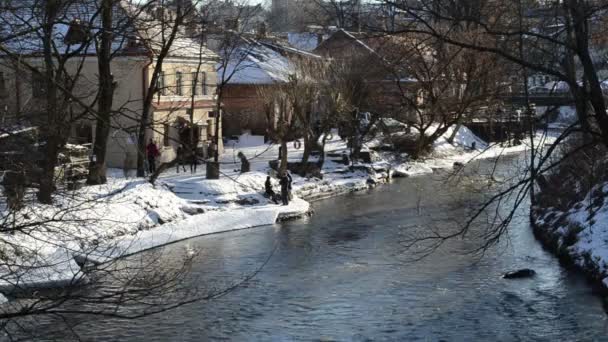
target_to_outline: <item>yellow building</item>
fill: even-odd
[[[188,37],[185,28],[180,28],[162,65],[157,86],[150,87],[160,51],[167,45],[167,38],[173,28],[172,23],[175,14],[165,9],[152,9],[146,12],[127,5],[123,1],[116,5],[114,40],[112,48],[113,57],[111,65],[114,82],[113,112],[107,155],[107,167],[135,167],[137,156],[137,132],[147,93],[152,88],[154,96],[146,131],[146,141],[153,138],[161,152],[160,162],[175,159],[175,152],[180,143],[190,143],[190,132],[185,133],[185,128],[192,129],[200,150],[205,151],[215,132],[216,84],[216,65],[219,57],[195,39]],[[99,30],[99,19],[94,15],[98,0],[84,0],[73,4],[79,8],[67,8],[61,17],[61,22],[72,22],[68,24],[57,23],[54,43],[56,50],[66,53],[78,52],[68,60],[66,69],[69,75],[75,75],[73,93],[80,101],[70,101],[66,106],[66,121],[70,126],[70,142],[88,144],[95,140],[95,115],[85,107],[96,108],[99,88],[97,53],[95,47],[95,30]],[[42,43],[36,34],[31,33],[6,44],[13,52],[0,56],[0,110],[19,121],[43,122],[36,117],[44,117],[46,80],[31,67],[43,72]],[[61,59],[60,55],[55,57],[57,63]],[[1,16],[11,16],[10,12]]]

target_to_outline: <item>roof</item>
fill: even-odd
[[[142,55],[151,53],[158,53],[163,44],[164,38],[160,23],[154,16],[131,2],[133,0],[120,0],[114,8],[113,19],[113,28],[114,40],[112,46],[113,54],[134,55]],[[16,2],[10,2],[13,6],[0,12],[0,35],[13,38],[2,43],[15,54],[26,55],[41,55],[43,51],[42,40],[42,28],[44,17],[43,8],[47,0],[23,0]],[[74,53],[85,55],[96,55],[96,49],[94,39],[86,39],[77,43],[67,43],[71,26],[77,25],[88,33],[88,37],[93,37],[101,31],[100,0],[81,0],[69,2],[60,9],[54,28],[53,41],[56,51],[61,54]],[[176,57],[198,57],[201,51],[206,58],[218,58],[215,54],[206,48],[200,49],[199,43],[180,32],[173,44],[169,56]]]
[[[222,62],[218,64],[218,82],[221,82],[223,74],[228,84],[271,84],[279,82],[286,82],[290,74],[294,72],[294,68],[290,58],[296,57],[311,58],[320,58],[320,56],[288,46],[272,40],[252,40],[241,37],[242,43],[234,53],[230,54],[230,60],[227,64],[226,69],[224,74]]]
[[[310,52],[314,50],[318,46],[320,41],[327,39],[327,35],[320,34],[308,32],[294,33],[296,32],[289,32],[288,35],[288,42],[294,47],[298,49]]]
[[[289,59],[276,51],[256,42],[239,47],[237,51],[232,54],[232,58],[228,62],[224,72],[222,63],[218,63],[218,83],[222,81],[222,77],[229,84],[270,84],[287,81],[289,74],[293,72],[293,68],[290,64]]]
[[[345,52],[347,52],[343,50],[348,47],[353,45],[368,51],[370,53],[375,54],[375,51],[365,43],[358,38],[354,34],[343,29],[340,29],[333,34],[327,39],[325,40],[312,51],[316,53],[320,53],[323,51],[327,51],[327,49],[332,49],[330,46],[336,42],[343,42],[333,49],[337,48]]]

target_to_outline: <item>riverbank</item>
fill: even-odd
[[[204,174],[193,174],[171,170],[159,178],[155,186],[143,180],[130,178],[119,170],[110,170],[108,184],[88,187],[56,197],[54,206],[46,206],[35,203],[29,204],[13,217],[15,224],[32,225],[35,229],[14,234],[1,234],[7,246],[16,246],[13,251],[5,251],[5,265],[24,265],[18,269],[5,267],[0,272],[3,276],[0,285],[4,292],[21,287],[36,287],[87,281],[77,262],[87,260],[99,263],[196,236],[272,224],[280,220],[308,215],[310,208],[309,201],[362,190],[388,179],[389,174],[396,176],[413,176],[431,173],[438,168],[446,168],[478,158],[492,158],[525,151],[527,146],[506,147],[477,144],[478,149],[470,151],[471,141],[479,141],[464,127],[458,133],[453,145],[443,138],[435,144],[435,151],[429,158],[413,162],[388,154],[376,154],[373,163],[358,165],[357,171],[352,171],[349,167],[329,158],[324,165],[322,179],[294,176],[293,189],[295,200],[288,206],[280,206],[269,202],[262,194],[266,177],[269,172],[268,161],[276,159],[279,147],[262,143],[254,137],[245,137],[237,144],[228,147],[222,156],[221,180],[206,180]],[[240,151],[249,158],[252,171],[239,175],[236,155]],[[344,142],[335,137],[327,143],[327,152],[339,154],[348,150]],[[302,151],[290,145],[289,156],[292,161],[300,160]]]
[[[608,204],[605,200],[608,195],[608,183],[603,183],[592,188],[582,200],[571,203],[566,211],[551,207],[545,207],[541,205],[533,205],[530,215],[535,235],[546,247],[559,257],[562,262],[582,272],[601,289],[602,295],[608,295],[608,224]]]

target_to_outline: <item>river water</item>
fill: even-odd
[[[176,258],[195,249],[201,253],[193,267],[192,286],[224,286],[254,271],[274,252],[268,262],[253,279],[220,298],[184,306],[172,311],[136,320],[112,320],[84,323],[75,328],[85,341],[194,341],[217,340],[252,341],[442,341],[503,341],[554,340],[571,341],[608,340],[608,326],[601,302],[583,278],[561,267],[555,257],[544,251],[531,234],[526,209],[521,210],[511,226],[508,235],[482,256],[466,253],[480,244],[474,237],[451,240],[420,261],[417,249],[408,248],[412,236],[420,236],[429,230],[452,226],[452,218],[462,219],[471,214],[466,207],[483,193],[484,177],[478,175],[493,168],[484,162],[467,170],[457,185],[443,174],[397,180],[373,190],[321,201],[314,204],[315,215],[310,218],[276,225],[196,238],[169,246],[165,251],[167,258]],[[504,272],[523,267],[535,268],[537,276],[531,279],[507,280],[500,278]],[[500,166],[494,178],[503,180],[514,172],[509,161]]]

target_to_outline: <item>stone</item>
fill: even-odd
[[[515,271],[508,272],[503,275],[504,280],[505,279],[514,279],[529,278],[535,276],[536,272],[531,269],[525,268]]]

